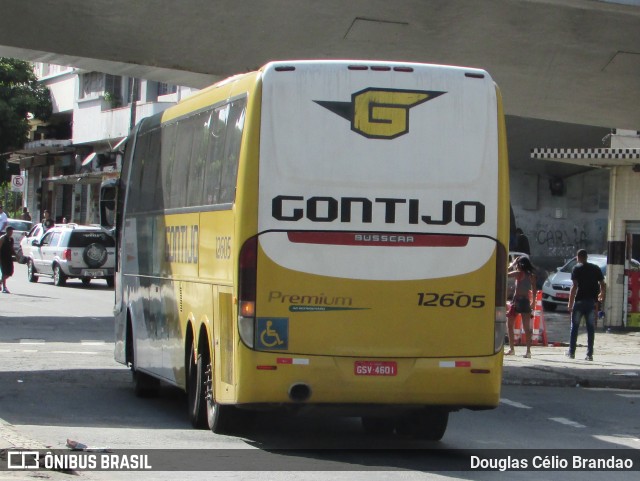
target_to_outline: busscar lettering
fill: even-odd
[[[410,244],[414,242],[414,236],[409,235],[377,234],[355,234],[354,237],[355,241],[365,243],[371,242],[372,243],[379,243],[402,244]]]
[[[167,226],[165,229],[165,235],[166,239],[165,246],[165,261],[175,263],[198,264],[199,229],[198,225],[177,225],[175,226]]]
[[[480,226],[486,222],[486,210],[485,205],[477,201],[463,200],[457,201],[445,200],[424,206],[419,199],[390,198],[384,197],[371,199],[360,197],[342,197],[338,199],[327,196],[313,196],[306,199],[302,196],[278,195],[272,199],[272,217],[279,221],[287,221],[296,222],[305,218],[312,222],[329,223],[333,222],[348,223],[352,222],[373,223],[375,213],[385,224],[394,224],[404,220],[410,224],[446,225],[453,222],[462,226]]]

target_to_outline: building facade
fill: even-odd
[[[21,150],[12,153],[9,161],[18,165],[25,182],[24,203],[31,213],[34,220],[41,219],[45,209],[56,222],[75,222],[81,224],[95,224],[99,222],[99,201],[100,185],[104,180],[118,175],[120,146],[134,124],[142,118],[161,112],[192,92],[192,89],[151,81],[113,75],[100,72],[88,72],[75,68],[39,63],[33,65],[37,76],[50,90],[53,107],[53,116],[46,124],[33,123],[31,138]]]
[[[606,174],[608,185],[608,192],[606,226],[600,221],[594,226],[598,235],[603,231],[607,249],[601,253],[607,253],[607,294],[604,309],[604,327],[619,328],[640,328],[640,272],[633,267],[631,259],[640,260],[640,131],[617,131],[611,136],[609,148],[591,149],[535,149],[532,153],[534,158],[582,166],[592,169],[589,174],[594,176]],[[588,209],[589,205],[602,206],[604,200],[593,194],[598,192],[591,183],[583,189],[584,207]],[[576,246],[588,250],[589,244]]]

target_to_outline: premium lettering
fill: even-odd
[[[333,222],[348,223],[352,222],[373,223],[374,219],[374,213],[380,217],[375,220],[382,220],[387,224],[393,224],[404,221],[410,224],[446,225],[454,222],[462,226],[479,226],[485,223],[486,217],[484,204],[476,201],[460,201],[446,200],[425,206],[418,199],[384,198],[342,197],[338,199],[326,196],[314,196],[306,199],[302,196],[279,195],[272,199],[272,217],[280,221],[290,221],[295,222],[305,218],[313,222],[329,223]]]
[[[285,304],[300,305],[334,306],[351,306],[353,301],[351,297],[329,296],[323,293],[310,295],[308,294],[289,294],[278,291],[269,291],[269,302],[277,302]]]

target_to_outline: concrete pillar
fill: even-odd
[[[627,325],[627,317],[628,281],[625,275],[625,269],[629,268],[627,260],[627,222],[640,222],[640,173],[632,166],[617,166],[612,168],[610,179],[610,194],[608,236],[607,297],[605,305],[605,327],[622,327]],[[618,131],[611,139],[611,149],[634,148],[640,148],[640,137],[637,132]]]

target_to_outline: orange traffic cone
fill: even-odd
[[[548,345],[546,326],[544,319],[542,304],[542,291],[537,292],[535,307],[532,317],[532,345],[544,346]]]

